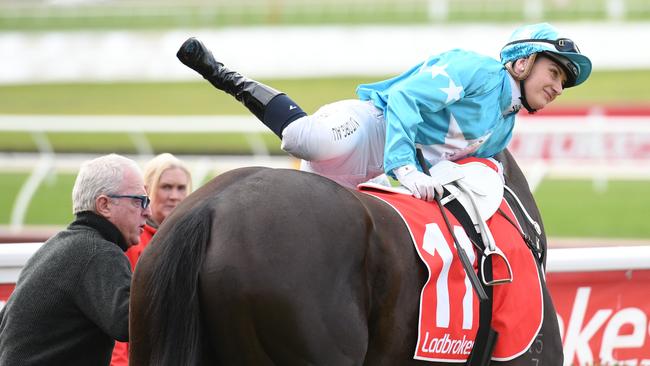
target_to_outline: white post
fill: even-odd
[[[41,183],[53,169],[54,165],[54,152],[47,138],[44,133],[34,133],[33,136],[36,143],[39,147],[40,152],[39,161],[27,180],[21,188],[14,203],[11,214],[11,221],[10,228],[12,232],[19,232],[23,227],[24,221],[30,202]]]
[[[150,158],[154,156],[154,151],[151,145],[144,132],[140,131],[136,132],[135,131],[128,134],[135,147],[138,154],[142,157]]]
[[[606,121],[605,120],[604,111],[599,107],[594,107],[589,111],[589,115],[587,117],[587,123],[591,128],[592,133],[591,140],[591,147],[590,156],[592,156],[594,160],[598,162],[601,167],[606,166],[605,145],[605,134],[604,129]],[[592,178],[592,185],[595,192],[602,194],[606,192],[608,187],[608,175],[606,169],[601,169],[594,172]]]
[[[449,11],[449,0],[428,0],[428,16],[429,20],[440,21],[445,21],[448,19]]]
[[[607,15],[610,20],[620,20],[624,19],[626,11],[625,6],[624,0],[607,0],[606,5],[606,9]]]
[[[526,0],[524,4],[524,18],[528,20],[538,20],[543,18],[543,11],[544,13],[543,4],[543,0]]]

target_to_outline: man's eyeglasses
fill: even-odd
[[[570,39],[566,38],[560,38],[556,40],[538,39],[523,39],[514,41],[507,43],[504,47],[515,44],[524,43],[546,43],[554,45],[557,51],[564,52],[580,53],[578,46]]]
[[[111,194],[106,195],[111,198],[125,198],[136,199],[140,201],[140,205],[142,209],[147,209],[150,204],[150,198],[146,195],[125,195]]]

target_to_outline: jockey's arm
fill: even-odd
[[[440,110],[447,106],[447,95],[437,95],[426,91],[436,87],[429,74],[424,74],[413,79],[397,90],[391,93],[386,111],[386,142],[384,154],[384,166],[387,173],[394,176],[398,181],[412,192],[414,197],[433,202],[436,193],[441,196],[443,192],[442,185],[435,179],[423,173],[416,167],[420,164],[416,161],[416,144],[418,129],[423,127],[433,129],[437,128],[423,119],[420,108],[425,108],[429,114]]]

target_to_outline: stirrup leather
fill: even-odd
[[[449,161],[442,161],[431,169],[431,176],[436,177],[445,187],[450,194],[440,201],[443,205],[455,199],[460,203],[467,213],[471,220],[477,233],[479,233],[485,246],[480,263],[481,280],[485,286],[491,286],[513,282],[513,273],[509,262],[504,254],[498,247],[492,235],[486,222],[498,209],[503,198],[504,186],[502,179],[496,171],[480,163],[469,163],[460,165]],[[493,278],[488,280],[485,275],[484,266],[487,259],[493,260],[493,267],[497,268],[498,259],[504,263],[508,274],[503,278]]]
[[[472,209],[475,210],[475,215],[479,218],[477,224],[477,230],[480,234],[485,247],[480,265],[481,277],[482,282],[487,286],[492,286],[513,282],[513,273],[508,259],[497,245],[495,240],[489,228],[484,219],[479,211],[479,207],[476,203],[473,192],[469,189],[461,182],[457,182],[457,184],[460,189],[468,198],[471,203]],[[505,264],[507,271],[507,276],[503,278],[487,280],[484,271],[484,264],[487,259],[501,259]],[[493,263],[493,268],[497,267],[494,262]],[[466,211],[468,208],[465,205]]]

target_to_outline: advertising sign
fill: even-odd
[[[559,318],[560,328],[563,338],[565,365],[591,365],[595,364],[608,365],[650,366],[650,270],[631,270],[583,272],[548,273],[547,281]]]

